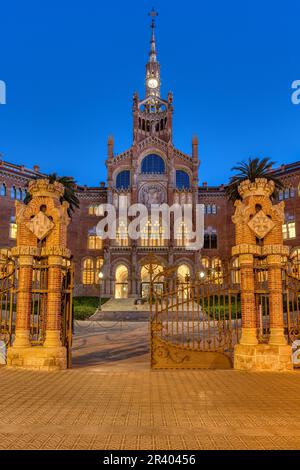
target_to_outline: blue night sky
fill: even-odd
[[[115,136],[115,153],[130,148],[132,136],[132,97],[134,90],[144,95],[144,76],[151,32],[148,12],[154,5],[159,11],[157,35],[158,51],[163,83],[163,97],[169,89],[174,92],[174,144],[183,151],[190,152],[192,134],[199,135],[201,165],[199,174],[200,182],[206,181],[211,185],[226,182],[235,163],[250,156],[268,156],[280,164],[300,160],[300,107],[291,104],[291,82],[300,78],[299,37],[300,0],[219,0],[211,1],[189,0],[113,0],[106,2],[98,0],[72,1],[66,0],[22,1],[11,0],[1,4],[1,47],[0,80],[5,80],[7,87],[7,104],[0,107],[0,151],[4,160],[29,167],[39,163],[42,171],[71,175],[81,184],[96,185],[106,178],[105,165],[107,136],[111,134]]]

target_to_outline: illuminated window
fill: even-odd
[[[98,206],[96,205],[93,205],[89,206],[88,210],[88,214],[91,215],[97,215]]]
[[[296,238],[296,226],[295,222],[289,222],[284,224],[283,225],[282,227],[283,239],[291,239]]]
[[[179,246],[184,247],[188,245],[190,241],[189,232],[187,227],[185,223],[183,222],[182,222],[179,227],[176,239],[176,245]]]
[[[128,170],[123,170],[125,171],[121,171],[117,176],[116,181],[116,188],[119,189],[128,189],[130,186],[130,171]]]
[[[189,189],[190,187],[190,180],[189,176],[186,172],[181,170],[177,170],[176,173],[176,187],[179,189]]]
[[[161,222],[157,221],[156,220],[153,224],[149,219],[148,221],[142,229],[141,232],[141,246],[148,247],[157,247],[164,246],[165,242],[164,235],[164,231]]]
[[[294,251],[291,256],[292,262],[292,274],[297,277],[300,278],[300,250],[299,248],[295,250]]]
[[[202,266],[206,269],[208,269],[210,265],[209,259],[205,257],[203,257],[202,259],[201,257],[201,262]]]
[[[240,275],[239,258],[237,257],[235,258],[234,259],[232,263],[231,276],[231,277],[233,284],[239,284],[240,282]]]
[[[221,259],[218,258],[214,258],[212,261],[211,266],[211,277],[214,282],[220,284],[223,282],[223,272],[222,263]]]
[[[84,260],[83,264],[82,277],[82,281],[84,285],[90,285],[94,284],[94,263],[93,259],[89,258],[88,258]]]
[[[95,235],[89,235],[88,238],[88,249],[94,250],[98,250],[102,249],[103,243],[102,244],[102,240],[99,236]]]
[[[116,234],[116,244],[119,246],[127,246],[129,245],[128,236],[128,232],[127,227],[125,222],[121,221],[122,222],[119,222]]]
[[[177,270],[177,276],[179,283],[186,283],[190,281],[191,276],[190,267],[185,264],[183,264],[179,266]]]
[[[101,283],[100,282],[99,274],[103,266],[104,262],[103,258],[99,257],[96,260],[95,277],[95,283],[97,284]]]
[[[11,223],[10,226],[10,238],[12,239],[16,239],[17,237],[17,224],[13,223]]]
[[[144,174],[161,174],[165,173],[165,164],[163,159],[159,156],[154,154],[150,154],[145,157],[142,162],[141,169],[141,173]]]

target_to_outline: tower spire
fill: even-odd
[[[153,7],[149,15],[152,18],[151,25],[152,32],[150,45],[151,43],[150,55],[149,53],[150,58],[146,66],[146,96],[158,97],[160,96],[160,66],[157,60],[156,42],[155,33],[155,26],[156,28],[155,20],[158,15],[157,11]]]
[[[153,8],[149,14],[152,18],[151,24],[152,34],[151,41],[150,60],[152,62],[156,62],[157,58],[156,46],[155,31],[155,27],[156,27],[155,23],[155,19],[158,15],[157,11]]]

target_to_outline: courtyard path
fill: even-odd
[[[300,373],[249,373],[233,371],[184,371],[151,371],[149,367],[148,325],[144,323],[109,324],[99,323],[88,325],[80,323],[76,327],[76,334],[74,342],[74,366],[72,370],[50,373],[6,369],[0,368],[1,419],[0,424],[0,449],[214,449],[300,449]]]

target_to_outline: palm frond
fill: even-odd
[[[234,202],[236,200],[241,198],[238,191],[238,188],[241,182],[247,180],[254,182],[256,178],[265,178],[273,181],[275,185],[275,189],[273,197],[276,197],[279,191],[284,188],[284,186],[280,179],[272,175],[272,168],[275,163],[266,157],[262,159],[256,158],[250,158],[246,161],[238,162],[231,170],[237,173],[231,177],[228,186],[226,187],[226,191],[228,198]]]
[[[64,193],[60,200],[61,204],[65,201],[69,203],[68,213],[69,217],[72,217],[72,213],[74,213],[76,208],[80,208],[80,201],[76,195],[76,191],[77,185],[73,178],[68,176],[59,177],[56,173],[51,173],[48,177],[50,184],[52,184],[56,181],[60,183],[64,186]],[[31,201],[32,197],[28,191],[24,200],[24,203],[27,204]]]

